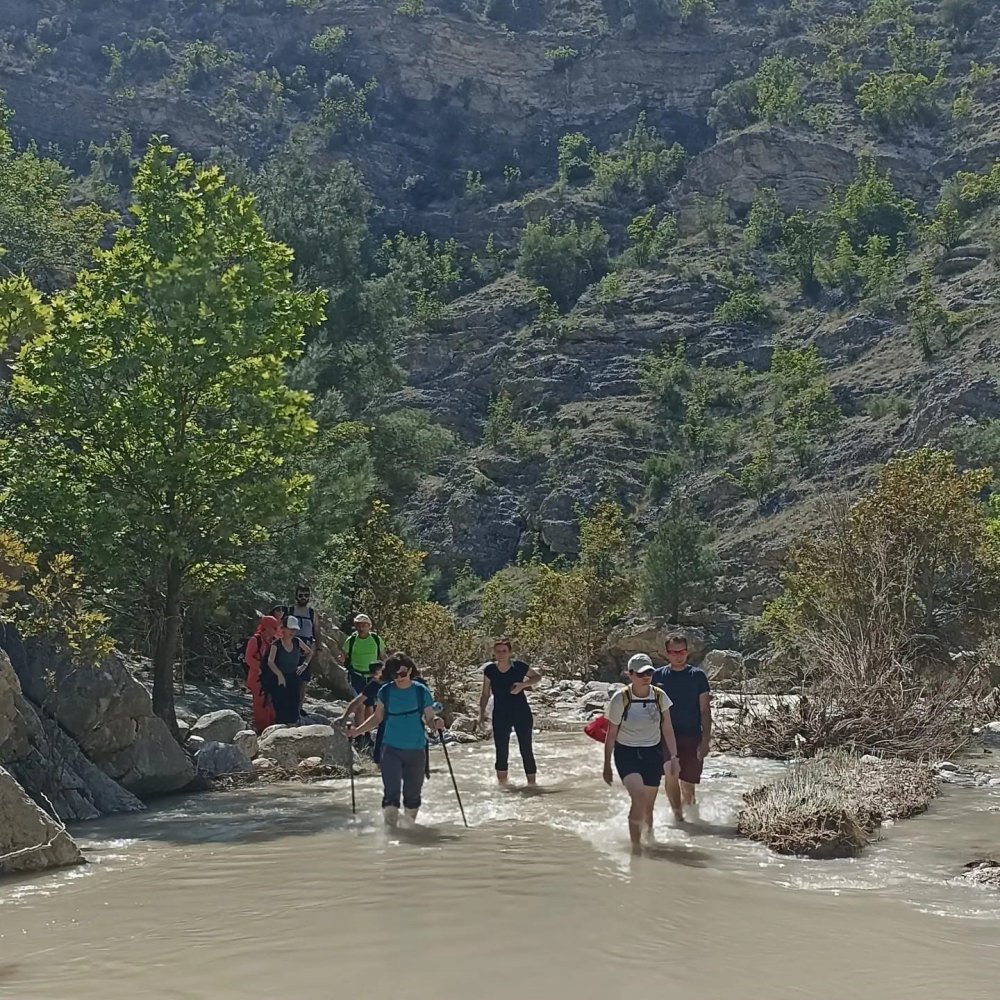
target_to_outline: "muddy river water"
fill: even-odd
[[[419,831],[387,833],[380,822],[378,779],[358,781],[359,814],[352,817],[348,782],[270,787],[168,800],[140,816],[108,819],[75,830],[93,864],[29,879],[0,882],[0,996],[24,1000],[224,1000],[255,997],[522,1000],[544,997],[590,1000],[647,995],[708,1000],[844,1000],[975,1000],[1000,997],[1000,893],[952,881],[964,862],[1000,849],[1000,788],[948,788],[927,815],[895,826],[860,860],[827,862],[781,859],[732,835],[738,796],[777,766],[738,758],[712,757],[702,789],[702,826],[669,829],[660,803],[658,843],[634,859],[627,848],[625,793],[600,782],[600,749],[573,736],[543,738],[539,752],[541,794],[496,790],[486,747],[454,748],[452,755],[471,827],[463,830],[441,753],[436,752]]]

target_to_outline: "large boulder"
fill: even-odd
[[[195,755],[194,760],[199,775],[210,777],[239,773],[248,773],[252,771],[251,761],[241,749],[233,744],[220,742],[206,742]]]
[[[85,756],[73,739],[50,717],[40,714],[22,694],[19,680],[6,653],[0,648],[0,761],[37,804],[64,822],[91,820],[105,815],[141,811],[144,807],[137,797],[121,786]]]
[[[743,658],[741,654],[731,650],[723,650],[715,649],[707,652],[702,662],[702,666],[711,682],[716,683],[740,679],[743,675]]]
[[[83,858],[77,845],[61,825],[39,807],[6,769],[0,767],[0,873],[31,872],[81,863]]]
[[[40,641],[25,642],[23,663],[13,662],[24,692],[35,704],[44,704],[47,710],[76,741],[87,756],[107,774],[137,796],[146,796],[172,792],[183,788],[194,778],[193,762],[173,738],[165,723],[153,714],[149,692],[130,672],[123,658],[115,653],[96,667],[82,666]]]
[[[296,768],[302,760],[312,757],[319,757],[323,764],[349,767],[353,761],[349,743],[343,732],[330,726],[320,725],[308,725],[297,727],[267,729],[259,741],[259,752],[261,756],[270,759],[282,768]]]
[[[612,679],[616,679],[625,668],[630,657],[636,653],[644,653],[650,656],[655,665],[665,664],[666,637],[673,632],[683,633],[687,638],[689,646],[689,657],[692,662],[699,663],[704,655],[706,641],[703,628],[675,627],[663,621],[638,618],[627,620],[613,630],[602,653],[604,664]]]
[[[190,735],[201,737],[207,742],[232,743],[237,733],[245,729],[245,723],[238,713],[230,709],[225,709],[206,714],[200,717],[190,728]]]

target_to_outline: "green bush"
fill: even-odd
[[[940,75],[931,80],[925,74],[902,71],[890,71],[883,74],[872,73],[858,90],[857,102],[862,112],[862,118],[873,122],[884,130],[916,123],[930,123],[938,114],[937,97],[944,81]]]
[[[636,125],[627,135],[618,150],[604,154],[594,152],[590,158],[594,176],[593,185],[598,198],[605,201],[638,193],[646,202],[656,202],[665,197],[673,185],[683,175],[686,161],[685,149],[678,143],[668,146],[657,130],[647,124],[646,115],[641,113]]]
[[[678,233],[676,220],[670,215],[666,215],[657,223],[653,223],[657,210],[655,205],[645,212],[633,218],[627,229],[629,244],[625,257],[626,263],[639,267],[646,267],[655,262],[662,262],[676,242]]]
[[[780,240],[784,214],[779,203],[775,190],[771,188],[762,188],[757,191],[751,204],[743,237],[745,245],[751,248],[759,247],[766,250],[775,248]]]
[[[546,217],[537,223],[528,223],[522,233],[517,264],[518,273],[533,283],[545,287],[562,310],[568,309],[576,300],[584,289],[602,277],[608,268],[608,234],[596,219],[582,228],[572,221],[563,231],[554,231],[550,218]]]
[[[593,146],[589,139],[581,133],[577,132],[562,136],[558,145],[558,169],[560,180],[569,183],[579,183],[590,180],[593,176],[593,169],[590,162],[593,152]]]
[[[316,34],[310,42],[310,47],[315,51],[329,55],[337,51],[346,41],[347,33],[343,27],[337,26],[329,26],[322,31]]]
[[[564,45],[550,48],[545,51],[545,56],[552,62],[554,70],[561,71],[565,71],[579,56],[578,50],[568,46]]]
[[[727,299],[714,310],[714,317],[718,322],[731,325],[766,326],[772,321],[771,308],[755,288],[741,288],[733,291]]]
[[[832,192],[828,209],[821,219],[821,225],[834,233],[847,232],[855,249],[862,253],[871,235],[887,236],[894,247],[908,245],[919,219],[919,214],[913,201],[902,196],[895,188],[888,173],[880,173],[874,161],[868,157],[861,157],[858,163],[858,171],[854,180],[845,190]]]
[[[752,124],[755,119],[754,109],[757,104],[757,88],[753,78],[742,78],[730,82],[712,93],[712,106],[708,115],[708,123],[721,134],[742,130]]]
[[[941,351],[954,345],[968,330],[972,322],[980,315],[979,310],[971,310],[961,313],[952,312],[942,304],[934,290],[930,271],[924,270],[917,291],[910,301],[907,318],[911,336],[925,358],[929,359]]]
[[[798,61],[778,55],[765,58],[753,78],[755,94],[753,113],[758,119],[769,122],[794,123],[801,118],[804,108],[801,90],[803,77],[801,65]]]

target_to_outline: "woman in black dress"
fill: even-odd
[[[532,732],[533,718],[525,691],[535,686],[540,679],[540,673],[521,660],[512,660],[512,647],[509,638],[499,638],[494,644],[494,660],[483,667],[484,678],[480,702],[480,726],[484,728],[486,710],[491,694],[493,698],[492,726],[496,753],[495,768],[500,785],[507,785],[510,738],[512,729],[516,735],[528,785],[535,785],[537,769],[532,749]]]

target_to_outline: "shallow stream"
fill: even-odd
[[[732,833],[739,795],[778,766],[720,755],[707,761],[700,825],[677,831],[666,825],[664,801],[658,805],[658,844],[636,859],[628,854],[625,792],[600,780],[600,748],[575,736],[548,736],[539,741],[540,794],[496,789],[486,746],[450,749],[472,829],[463,830],[443,758],[436,750],[419,831],[388,833],[381,824],[377,778],[358,781],[358,814],[352,817],[348,782],[263,787],[166,801],[138,816],[106,819],[74,830],[92,863],[84,867],[0,884],[0,996],[28,1000],[221,1000],[259,996],[318,998],[357,996],[420,1000],[569,998],[595,1000],[657,990],[653,995],[701,1000],[996,999],[1000,985],[1000,894],[952,880],[965,862],[1000,848],[1000,789],[946,787],[928,814],[886,829],[884,840],[855,861],[817,862],[778,858]]]

